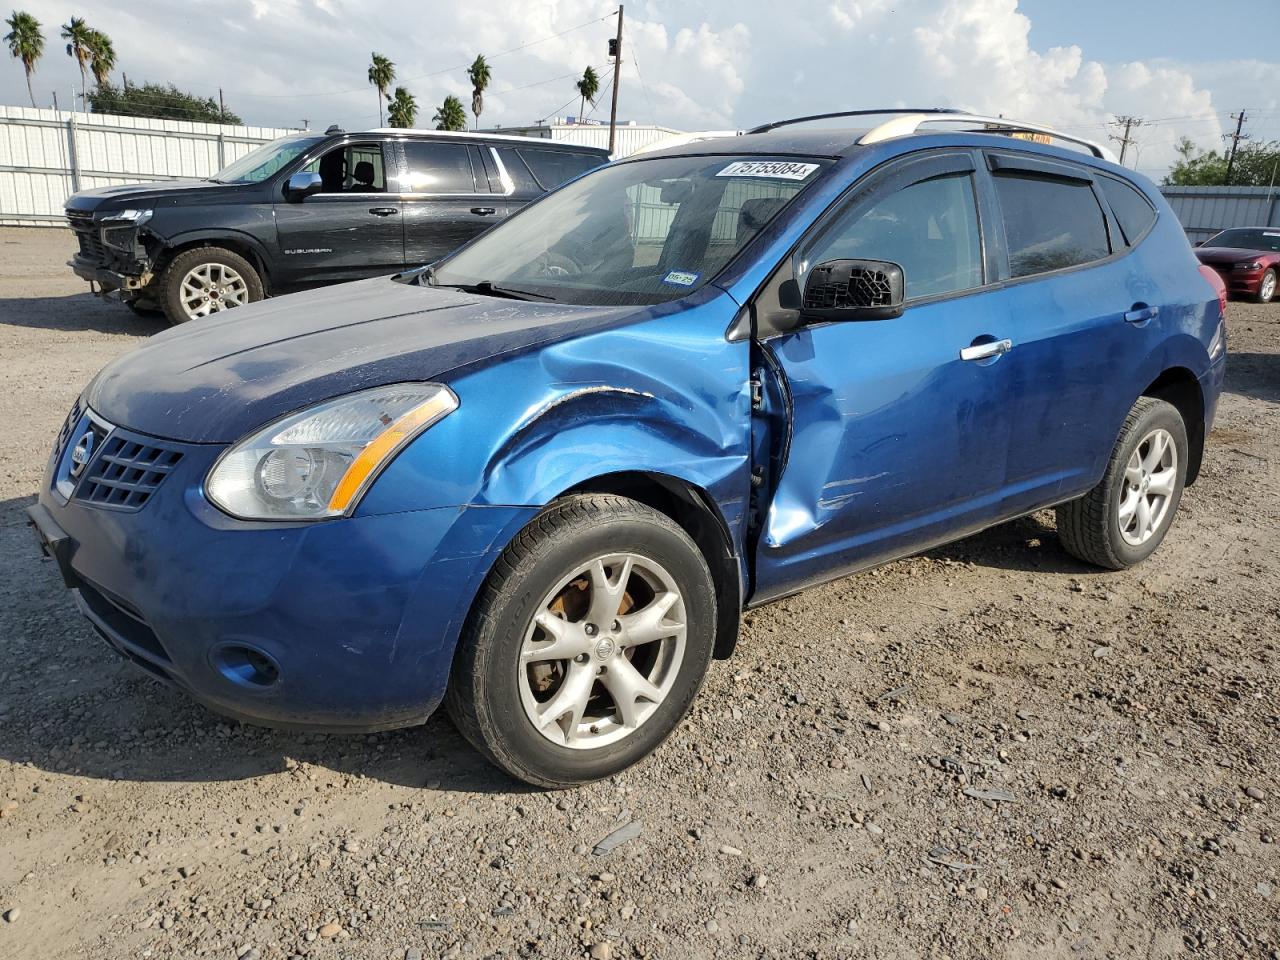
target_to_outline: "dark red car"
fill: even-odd
[[[1223,279],[1230,294],[1236,297],[1248,297],[1259,303],[1268,303],[1276,296],[1280,269],[1280,228],[1235,228],[1222,231],[1196,248],[1195,252],[1200,261],[1217,271]]]

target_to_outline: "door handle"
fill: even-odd
[[[492,207],[472,207],[470,210],[471,213],[479,216],[488,216],[496,214],[496,208]]]
[[[1002,339],[969,346],[961,349],[960,358],[965,361],[973,361],[991,358],[1009,352],[1012,347],[1012,341],[1008,339]]]
[[[1158,316],[1159,308],[1155,306],[1149,306],[1135,305],[1133,309],[1127,311],[1124,315],[1125,322],[1138,325],[1142,325]]]
[[[398,208],[392,207],[377,207],[368,209],[370,213],[376,216],[383,217],[394,215],[398,213]]]

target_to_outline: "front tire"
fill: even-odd
[[[1141,396],[1126,418],[1102,480],[1087,495],[1056,507],[1058,535],[1064,548],[1076,558],[1106,569],[1118,570],[1133,566],[1150,556],[1160,545],[1172,524],[1183,491],[1189,455],[1185,424],[1177,409],[1165,401]]]
[[[227,249],[213,246],[204,246],[184,251],[173,258],[159,278],[159,300],[170,323],[176,325],[264,299],[264,288],[258,272],[247,259]]]
[[[482,588],[455,657],[445,705],[456,726],[481,753],[512,776],[543,788],[574,786],[614,775],[655,750],[687,713],[712,658],[716,618],[714,586],[705,559],[688,535],[668,517],[635,501],[613,495],[582,495],[553,503],[507,546]]]
[[[1275,268],[1269,268],[1264,273],[1259,286],[1258,292],[1253,299],[1258,303],[1269,303],[1275,296],[1278,284],[1277,277],[1277,272]]]

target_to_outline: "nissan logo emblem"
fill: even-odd
[[[73,478],[78,478],[91,458],[95,442],[95,437],[92,430],[87,430],[72,450],[70,458],[71,462],[69,474]]]

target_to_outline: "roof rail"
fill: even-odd
[[[1038,133],[1085,147],[1096,157],[1114,162],[1116,158],[1109,148],[1097,142],[1076,136],[1045,126],[1006,119],[1001,117],[992,117],[955,112],[943,115],[938,111],[916,111],[888,120],[863,135],[858,141],[861,146],[916,133],[922,125],[937,123],[974,123],[983,125],[979,132],[1004,133]]]
[[[960,111],[947,108],[932,107],[934,108],[886,108],[843,111],[813,115],[775,121],[761,125],[746,131],[747,134],[764,133],[780,127],[821,120],[845,117],[897,114],[926,115],[937,114],[955,114]]]

